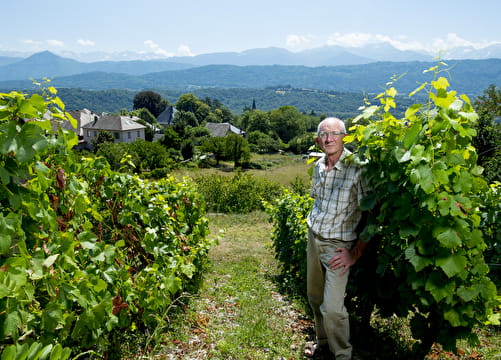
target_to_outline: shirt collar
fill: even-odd
[[[353,153],[350,151],[344,147],[343,146],[343,151],[339,159],[334,166],[337,170],[342,170],[345,166],[344,162],[347,156],[348,156]],[[321,159],[321,162],[324,169],[326,168],[326,165],[327,157],[324,153],[324,155]]]

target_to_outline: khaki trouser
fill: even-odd
[[[342,247],[351,248],[354,242],[350,242],[320,238],[310,230],[308,234],[307,261],[307,289],[308,299],[314,314],[316,336],[317,340],[320,345],[329,345],[330,351],[335,355],[337,360],[347,360],[351,359],[352,353],[352,347],[349,341],[350,330],[349,327],[349,316],[344,304],[345,291],[348,279],[349,271],[340,277],[339,273],[343,270],[339,269],[334,271],[328,268],[327,263],[336,254],[335,249]]]

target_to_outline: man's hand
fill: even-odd
[[[344,275],[352,265],[354,265],[358,259],[362,256],[363,252],[369,243],[359,239],[355,244],[351,250],[346,248],[340,248],[336,249],[337,254],[328,262],[328,265],[331,270],[336,270],[342,268],[340,275]]]
[[[340,248],[336,250],[338,254],[333,257],[328,263],[329,268],[332,270],[343,269],[339,275],[344,275],[348,270],[356,261],[352,254],[350,250],[346,248]]]

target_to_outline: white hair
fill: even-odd
[[[317,134],[320,134],[320,131],[323,124],[327,122],[335,122],[340,124],[341,126],[341,130],[345,133],[346,133],[346,129],[344,121],[338,118],[334,117],[327,117],[319,123],[317,130]]]

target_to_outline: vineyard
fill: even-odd
[[[112,169],[104,158],[83,156],[71,149],[78,143],[76,134],[57,125],[65,121],[74,122],[53,87],[47,87],[32,96],[15,92],[0,94],[0,341],[1,359],[63,359],[92,358],[119,359],[124,336],[152,333],[164,324],[176,298],[184,292],[196,290],[211,248],[217,241],[209,235],[208,211],[243,213],[265,208],[273,225],[271,246],[281,267],[281,280],[301,296],[305,288],[306,215],[311,207],[311,200],[297,183],[292,190],[283,190],[276,184],[237,172],[233,177],[201,176],[194,179],[168,177],[152,181]],[[487,184],[477,163],[477,154],[472,144],[477,116],[467,96],[452,91],[438,67],[427,70],[435,76],[410,95],[426,91],[428,102],[409,106],[403,118],[395,118],[397,91],[393,82],[356,118],[347,140],[355,150],[351,160],[362,165],[373,190],[362,206],[368,217],[363,236],[371,241],[368,252],[353,274],[348,290],[354,316],[369,328],[370,315],[376,309],[383,319],[395,316],[409,319],[414,345],[410,350],[415,358],[423,358],[436,343],[454,352],[458,339],[465,339],[478,346],[474,329],[486,325],[499,326],[499,295],[486,259],[495,262],[499,251],[499,184]],[[121,161],[125,169],[133,166],[126,155]]]
[[[147,330],[161,322],[175,295],[191,284],[204,263],[212,241],[208,239],[208,223],[203,202],[189,183],[168,178],[154,182],[147,182],[133,176],[112,171],[103,159],[77,158],[71,149],[77,140],[73,132],[64,132],[47,119],[70,120],[52,87],[44,92],[27,97],[19,93],[1,94],[0,103],[0,260],[0,311],[2,359],[65,359],[96,354],[110,358],[117,356],[121,333]]]

